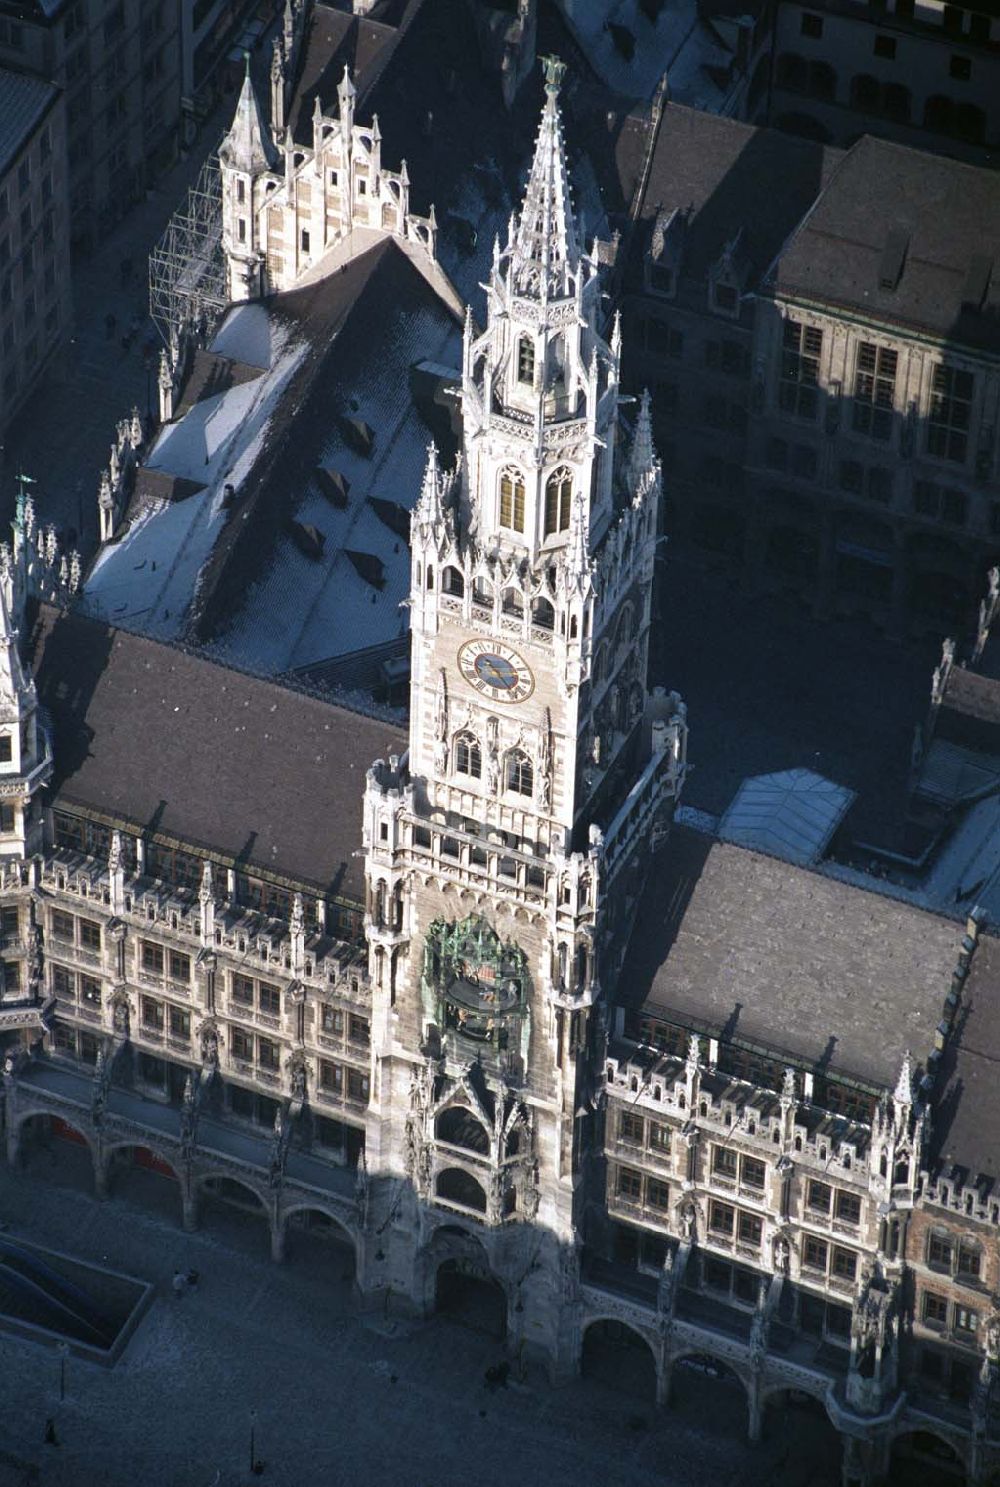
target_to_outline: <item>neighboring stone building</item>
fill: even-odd
[[[992,248],[1000,223],[1000,202],[994,173],[864,136],[845,154],[811,142],[668,106],[659,125],[625,289],[627,383],[653,388],[654,429],[668,467],[676,529],[737,562],[750,584],[798,591],[822,613],[865,613],[894,633],[938,631],[970,623],[1000,542],[997,472],[998,398],[994,326],[1000,291]],[[619,147],[624,164],[650,137],[637,123]]]
[[[127,630],[55,602],[23,504],[0,570],[0,771],[11,810],[0,820],[5,1135],[8,1160],[31,1163],[38,1144],[85,1143],[100,1195],[140,1164],[176,1181],[178,1216],[191,1227],[223,1201],[265,1220],[276,1260],[293,1225],[321,1221],[351,1247],[360,1302],[417,1315],[474,1304],[516,1357],[541,1359],[555,1382],[608,1366],[635,1398],[683,1403],[685,1362],[741,1381],[752,1438],[790,1391],[813,1402],[843,1459],[844,1487],[875,1487],[893,1464],[916,1479],[939,1457],[979,1485],[1000,1465],[991,1073],[997,956],[983,913],[934,914],[845,869],[794,865],[672,824],[687,765],[686,709],[677,694],[646,690],[661,479],[646,396],[623,423],[618,318],[602,323],[599,248],[587,252],[572,199],[559,100],[563,65],[547,59],[543,111],[525,193],[492,257],[482,326],[466,311],[455,385],[456,459],[429,447],[406,541],[412,665],[409,728]],[[277,490],[317,477],[316,430],[303,426],[297,464],[292,406],[322,395],[324,366],[353,342],[293,337],[299,324],[346,326],[367,293],[402,288],[394,336],[454,333],[431,254],[408,254],[389,232],[339,272],[234,311],[169,395],[201,409],[200,488],[175,469],[136,493],[159,513],[134,527],[161,533],[146,555],[155,572],[199,574],[197,529]],[[150,626],[167,626],[178,596],[199,588],[156,577]],[[373,500],[350,506],[349,479],[331,469],[328,503],[360,524]],[[711,279],[720,310],[740,272],[733,252]],[[315,605],[286,569],[281,616]],[[377,597],[379,569],[353,547],[352,569]],[[268,389],[288,399],[269,433]],[[377,446],[352,428],[359,461]],[[248,505],[247,528],[270,531]]]
[[[114,226],[174,155],[180,118],[180,6],[167,0],[119,0],[105,5],[93,0],[0,0],[0,62],[24,68],[64,90],[68,144],[70,228],[73,247],[91,247]]]
[[[0,321],[0,436],[67,336],[71,325],[65,108],[59,89],[20,73],[0,69]]]
[[[850,146],[864,131],[914,147],[928,149],[987,165],[1000,142],[1000,95],[997,88],[997,53],[1000,46],[1000,18],[990,0],[966,0],[953,4],[938,0],[894,0],[876,7],[859,0],[779,0],[770,7],[765,50],[756,62],[748,100],[747,117],[838,146]]]

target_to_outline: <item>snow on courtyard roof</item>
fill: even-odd
[[[262,453],[274,414],[291,379],[309,348],[289,325],[277,323],[268,327],[266,372],[195,403],[182,418],[164,427],[148,458],[146,469],[196,483],[205,489],[183,501],[149,508],[136,520],[120,541],[103,546],[84,585],[84,609],[94,617],[141,627],[147,633],[169,640],[180,635],[201,571],[225,525],[232,498],[226,499],[229,486],[237,495]],[[238,310],[243,338],[250,332],[254,357],[265,354],[260,325],[244,312],[252,308],[267,320],[261,306]],[[223,340],[235,351],[236,334],[218,338],[212,349],[218,351]],[[249,360],[245,345],[239,360]]]
[[[411,366],[426,357],[451,368],[460,365],[460,329],[455,315],[395,244],[387,240],[321,281],[262,304],[239,305],[230,312],[210,348],[211,358],[237,368],[241,380],[213,394],[225,376],[202,382],[182,416],[164,427],[149,456],[145,472],[191,481],[205,487],[183,501],[155,503],[138,515],[124,537],[101,550],[85,585],[85,610],[96,617],[139,628],[159,638],[208,641],[216,653],[254,671],[277,672],[395,637],[406,629],[400,603],[409,591],[409,559],[405,536],[385,522],[386,502],[409,508],[417,496],[430,430],[415,409],[408,380]],[[370,555],[364,569],[384,575],[382,587],[373,588],[344,550]],[[333,504],[321,467],[336,473],[343,506]],[[350,432],[364,424],[373,431],[370,448]],[[319,542],[296,545],[296,534],[314,529]]]
[[[426,293],[421,307],[382,305],[363,360],[347,356],[321,391],[329,416],[321,422],[303,412],[299,453],[302,467],[294,517],[301,525],[314,527],[326,538],[321,561],[306,555],[287,531],[277,534],[268,563],[244,591],[241,603],[217,626],[208,642],[209,651],[223,659],[271,674],[304,666],[394,639],[407,631],[407,613],[400,606],[410,593],[410,557],[406,538],[385,520],[386,502],[410,511],[417,498],[430,431],[410,398],[409,368],[425,356],[455,368],[460,365],[461,335],[455,319]],[[336,410],[349,396],[351,416],[370,425],[375,435],[368,455],[347,437]],[[323,471],[336,471],[345,494],[343,505],[331,501]],[[370,579],[378,571],[382,581],[378,588]]]
[[[855,797],[856,793],[806,769],[796,768],[745,780],[720,822],[719,835],[721,839],[802,865],[818,862]]]
[[[714,111],[724,104],[728,90],[725,83],[734,56],[724,44],[718,32],[705,24],[697,0],[674,0],[662,6],[654,22],[650,20],[640,0],[591,0],[586,4],[566,8],[566,22],[597,75],[624,98],[649,99],[665,74],[671,100]],[[752,2],[747,4],[748,13],[755,8]],[[633,45],[629,57],[629,36]]]

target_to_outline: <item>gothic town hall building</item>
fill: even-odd
[[[8,1163],[31,1170],[38,1147],[62,1141],[88,1153],[99,1198],[140,1162],[176,1185],[178,1221],[193,1229],[222,1201],[265,1220],[276,1262],[296,1225],[322,1223],[352,1247],[359,1304],[424,1315],[472,1296],[515,1355],[540,1360],[559,1384],[611,1349],[637,1392],[667,1407],[687,1361],[729,1371],[740,1382],[751,1440],[789,1392],[811,1399],[840,1433],[844,1484],[874,1487],[899,1460],[982,1483],[1000,1462],[997,1150],[989,1111],[1000,951],[982,914],[952,921],[865,886],[718,841],[674,820],[687,766],[687,714],[679,696],[646,685],[661,482],[648,404],[621,394],[619,323],[602,309],[602,275],[573,208],[560,107],[563,65],[551,60],[528,184],[487,276],[483,328],[467,309],[460,337],[460,441],[453,463],[430,446],[409,529],[410,734],[394,724],[39,597],[37,533],[26,502],[0,558],[0,905],[2,928],[3,1125]],[[244,253],[232,221],[234,295],[258,295],[267,256]],[[271,153],[248,82],[239,107],[267,172]],[[384,227],[426,254],[430,238],[401,205]]]

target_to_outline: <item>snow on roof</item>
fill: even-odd
[[[84,585],[84,607],[90,615],[119,623],[140,623],[143,630],[164,640],[179,637],[202,569],[225,522],[226,486],[238,493],[264,446],[269,426],[284,389],[309,347],[292,336],[287,326],[271,326],[268,370],[259,377],[197,402],[179,421],[166,425],[148,457],[147,468],[197,482],[207,488],[183,501],[152,509],[139,518],[120,541],[103,546]],[[249,322],[245,319],[238,332],[242,336]],[[264,345],[257,334],[257,351]]]
[[[724,94],[707,69],[728,69],[733,55],[699,17],[697,0],[672,0],[663,6],[654,24],[644,15],[639,0],[590,0],[565,9],[565,18],[592,67],[605,84],[624,97],[649,99],[665,73],[668,79],[671,100],[712,110],[722,105]],[[634,53],[629,61],[614,42],[615,27],[624,29],[635,39]]]
[[[835,831],[855,797],[854,792],[806,769],[797,768],[745,780],[719,824],[719,838],[802,866],[818,862]]]
[[[266,369],[271,365],[273,353],[272,338],[272,323],[266,306],[259,302],[251,302],[234,306],[226,316],[211,345],[211,350],[238,362]]]
[[[330,418],[314,468],[336,469],[348,483],[348,499],[342,510],[332,504],[314,473],[296,507],[295,520],[315,527],[325,536],[325,555],[320,561],[307,557],[286,532],[279,535],[265,573],[248,590],[241,608],[207,646],[210,653],[235,664],[273,675],[390,640],[405,633],[408,619],[400,605],[410,592],[410,557],[406,540],[392,531],[367,498],[391,500],[410,510],[417,499],[430,433],[413,405],[408,384],[410,366],[425,357],[453,368],[461,363],[461,332],[444,306],[426,304],[415,310],[398,310],[388,318],[378,353],[351,370],[352,415],[371,425],[375,436],[371,455],[365,456],[347,442],[336,418]],[[385,584],[379,589],[366,580],[347,551],[369,555],[380,562]]]

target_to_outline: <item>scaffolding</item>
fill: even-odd
[[[204,162],[195,185],[189,188],[185,205],[173,214],[163,235],[150,255],[149,264],[150,313],[166,345],[177,345],[184,325],[211,325],[227,305],[226,265],[222,247],[222,206],[220,166],[217,151],[213,151]]]

